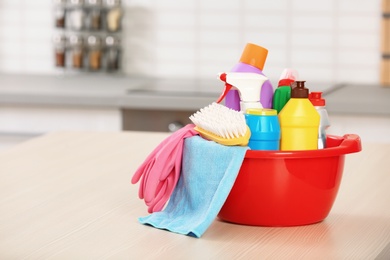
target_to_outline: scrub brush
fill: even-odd
[[[244,114],[242,113],[228,108],[223,105],[217,104],[215,102],[201,109],[188,118],[197,126],[194,128],[204,139],[212,140],[220,144],[230,146],[238,145],[245,146],[248,144],[251,133],[246,123]]]

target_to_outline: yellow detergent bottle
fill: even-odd
[[[309,90],[304,86],[306,81],[295,81],[296,86],[292,90],[290,99],[278,115],[281,129],[281,137],[280,150],[311,150],[318,149],[318,132],[320,121],[320,116],[319,114],[308,98]]]

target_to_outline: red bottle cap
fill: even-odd
[[[325,99],[322,98],[322,92],[311,92],[309,95],[309,99],[313,105],[314,106],[325,106]]]

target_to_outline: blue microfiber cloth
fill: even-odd
[[[160,229],[165,229],[177,233],[196,237],[200,238],[214,220],[222,207],[230,192],[237,176],[248,147],[234,146],[225,146],[214,142],[206,140],[199,136],[195,136],[185,139],[184,146],[182,168],[182,172],[176,187],[171,196],[167,206],[163,211],[155,212],[148,216],[139,218],[139,221],[143,224],[148,224]]]

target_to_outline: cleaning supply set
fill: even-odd
[[[153,150],[137,170],[132,179],[133,184],[141,181],[139,189],[139,197],[145,200],[150,215],[139,218],[140,223],[190,236],[201,237],[217,216],[224,221],[248,225],[271,226],[291,226],[311,224],[321,221],[329,214],[337,194],[343,170],[345,154],[359,152],[361,148],[360,138],[356,135],[332,136],[325,133],[330,124],[324,101],[320,92],[309,93],[304,81],[298,80],[298,73],[292,69],[284,69],[275,92],[262,71],[268,50],[253,44],[247,44],[239,64],[229,72],[219,74],[219,78],[225,85],[223,92],[216,102],[199,110],[190,117],[192,123],[172,134]],[[219,103],[225,98],[225,106]]]
[[[320,116],[316,109],[309,100],[309,91],[304,85],[306,81],[297,81],[291,82],[293,77],[296,78],[297,73],[290,69],[284,71],[287,78],[286,82],[290,82],[291,87],[286,87],[291,89],[291,95],[284,89],[280,89],[279,93],[285,92],[280,95],[276,101],[281,109],[278,115],[281,130],[280,147],[281,150],[307,150],[318,149],[318,142],[320,122]],[[240,108],[241,112],[245,113],[247,120],[253,120],[256,118],[248,115],[248,109],[255,109],[262,108],[260,100],[260,91],[266,79],[264,76],[254,73],[241,73],[233,72],[231,73],[222,73],[218,76],[225,84],[224,90],[217,101],[219,103],[224,99],[232,88],[237,89],[240,97]],[[252,122],[248,126],[252,132],[259,133],[259,125]],[[276,115],[277,110],[274,112],[268,111],[268,115]],[[260,146],[249,146],[253,149],[257,147],[261,150]],[[276,150],[279,146],[273,146],[272,150]],[[257,114],[266,115],[264,111]],[[277,129],[273,128],[274,132],[278,134]],[[276,125],[279,122],[275,121]]]

